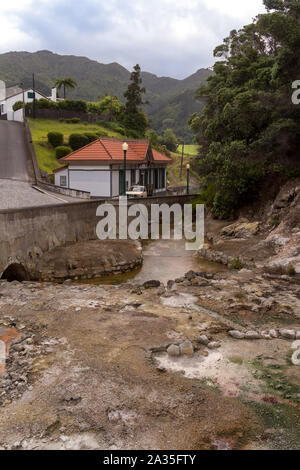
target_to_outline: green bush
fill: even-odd
[[[70,119],[71,123],[75,124],[80,122],[80,118],[78,117],[74,117]]]
[[[58,132],[49,132],[47,138],[48,136],[48,142],[54,147],[62,146],[64,137],[62,133]]]
[[[13,106],[13,110],[14,112],[22,108],[23,106],[23,101],[19,101],[15,102]]]
[[[91,142],[92,142],[98,139],[98,135],[94,133],[90,132],[85,132],[83,135],[87,137],[90,143]]]
[[[229,265],[229,269],[232,269],[239,270],[243,269],[244,265],[242,261],[241,261],[239,257],[235,258]]]
[[[98,131],[100,132],[96,132],[97,137],[108,137],[109,135],[107,132],[103,131]]]
[[[57,146],[55,150],[57,160],[64,157],[68,155],[72,152],[72,149],[68,146]]]
[[[40,98],[42,99],[36,100],[36,107],[40,109],[53,109],[57,108],[57,103],[45,98]]]
[[[61,109],[73,111],[78,112],[82,112],[86,113],[87,111],[87,104],[85,101],[81,100],[63,100],[58,102],[58,108]]]
[[[87,136],[83,134],[76,133],[69,135],[69,145],[72,149],[74,151],[79,149],[83,147],[89,143],[89,140]]]

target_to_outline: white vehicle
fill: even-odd
[[[126,192],[126,195],[130,198],[135,198],[133,197],[140,198],[146,198],[147,196],[147,191],[145,186],[135,185],[131,187],[129,191]]]

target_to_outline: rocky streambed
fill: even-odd
[[[206,220],[208,243],[200,254],[208,259],[225,263],[229,269],[203,262],[201,258],[183,258],[179,269],[180,257],[163,256],[160,250],[150,246],[145,266],[157,266],[152,279],[141,270],[132,281],[118,285],[80,284],[80,273],[76,264],[77,252],[72,253],[73,264],[63,262],[61,271],[48,260],[41,261],[41,268],[59,274],[61,283],[10,282],[0,281],[0,350],[0,448],[5,449],[272,449],[300,449],[300,283],[298,271],[300,220],[299,215],[300,186],[283,188],[276,200],[267,205],[257,221],[258,213],[244,214],[235,222]],[[124,268],[121,252],[110,264]],[[92,260],[92,247],[88,254]],[[98,273],[90,272],[92,278]]]
[[[158,281],[110,286],[15,282],[0,282],[0,329],[12,328],[19,334],[10,343],[5,371],[0,378],[0,446],[4,449],[132,449],[219,449],[240,449],[299,448],[300,388],[299,365],[292,364],[293,346],[299,330],[299,282],[282,276],[266,277],[260,270],[243,270],[214,273],[189,271],[186,275],[163,284]],[[237,340],[232,331],[240,331],[241,337]]]

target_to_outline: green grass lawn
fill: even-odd
[[[98,133],[103,132],[103,134],[112,137],[123,138],[122,135],[106,127],[95,124],[81,122],[76,124],[61,122],[57,120],[43,119],[28,119],[28,121],[37,158],[40,169],[50,173],[55,169],[61,166],[55,156],[55,150],[52,146],[48,144],[47,135],[50,132],[54,131],[61,132],[64,136],[65,145],[68,144],[69,135],[73,133],[86,133],[84,132]]]
[[[194,144],[190,144],[192,145],[185,145],[184,148],[184,154],[188,156],[196,156],[198,153],[198,145]],[[181,156],[182,152],[182,145],[179,145],[179,146],[176,153],[180,154]]]

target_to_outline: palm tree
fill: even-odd
[[[67,78],[56,79],[54,86],[59,90],[62,88],[63,88],[64,98],[65,100],[66,96],[66,89],[74,89],[77,85],[77,83],[71,77],[67,77]]]

